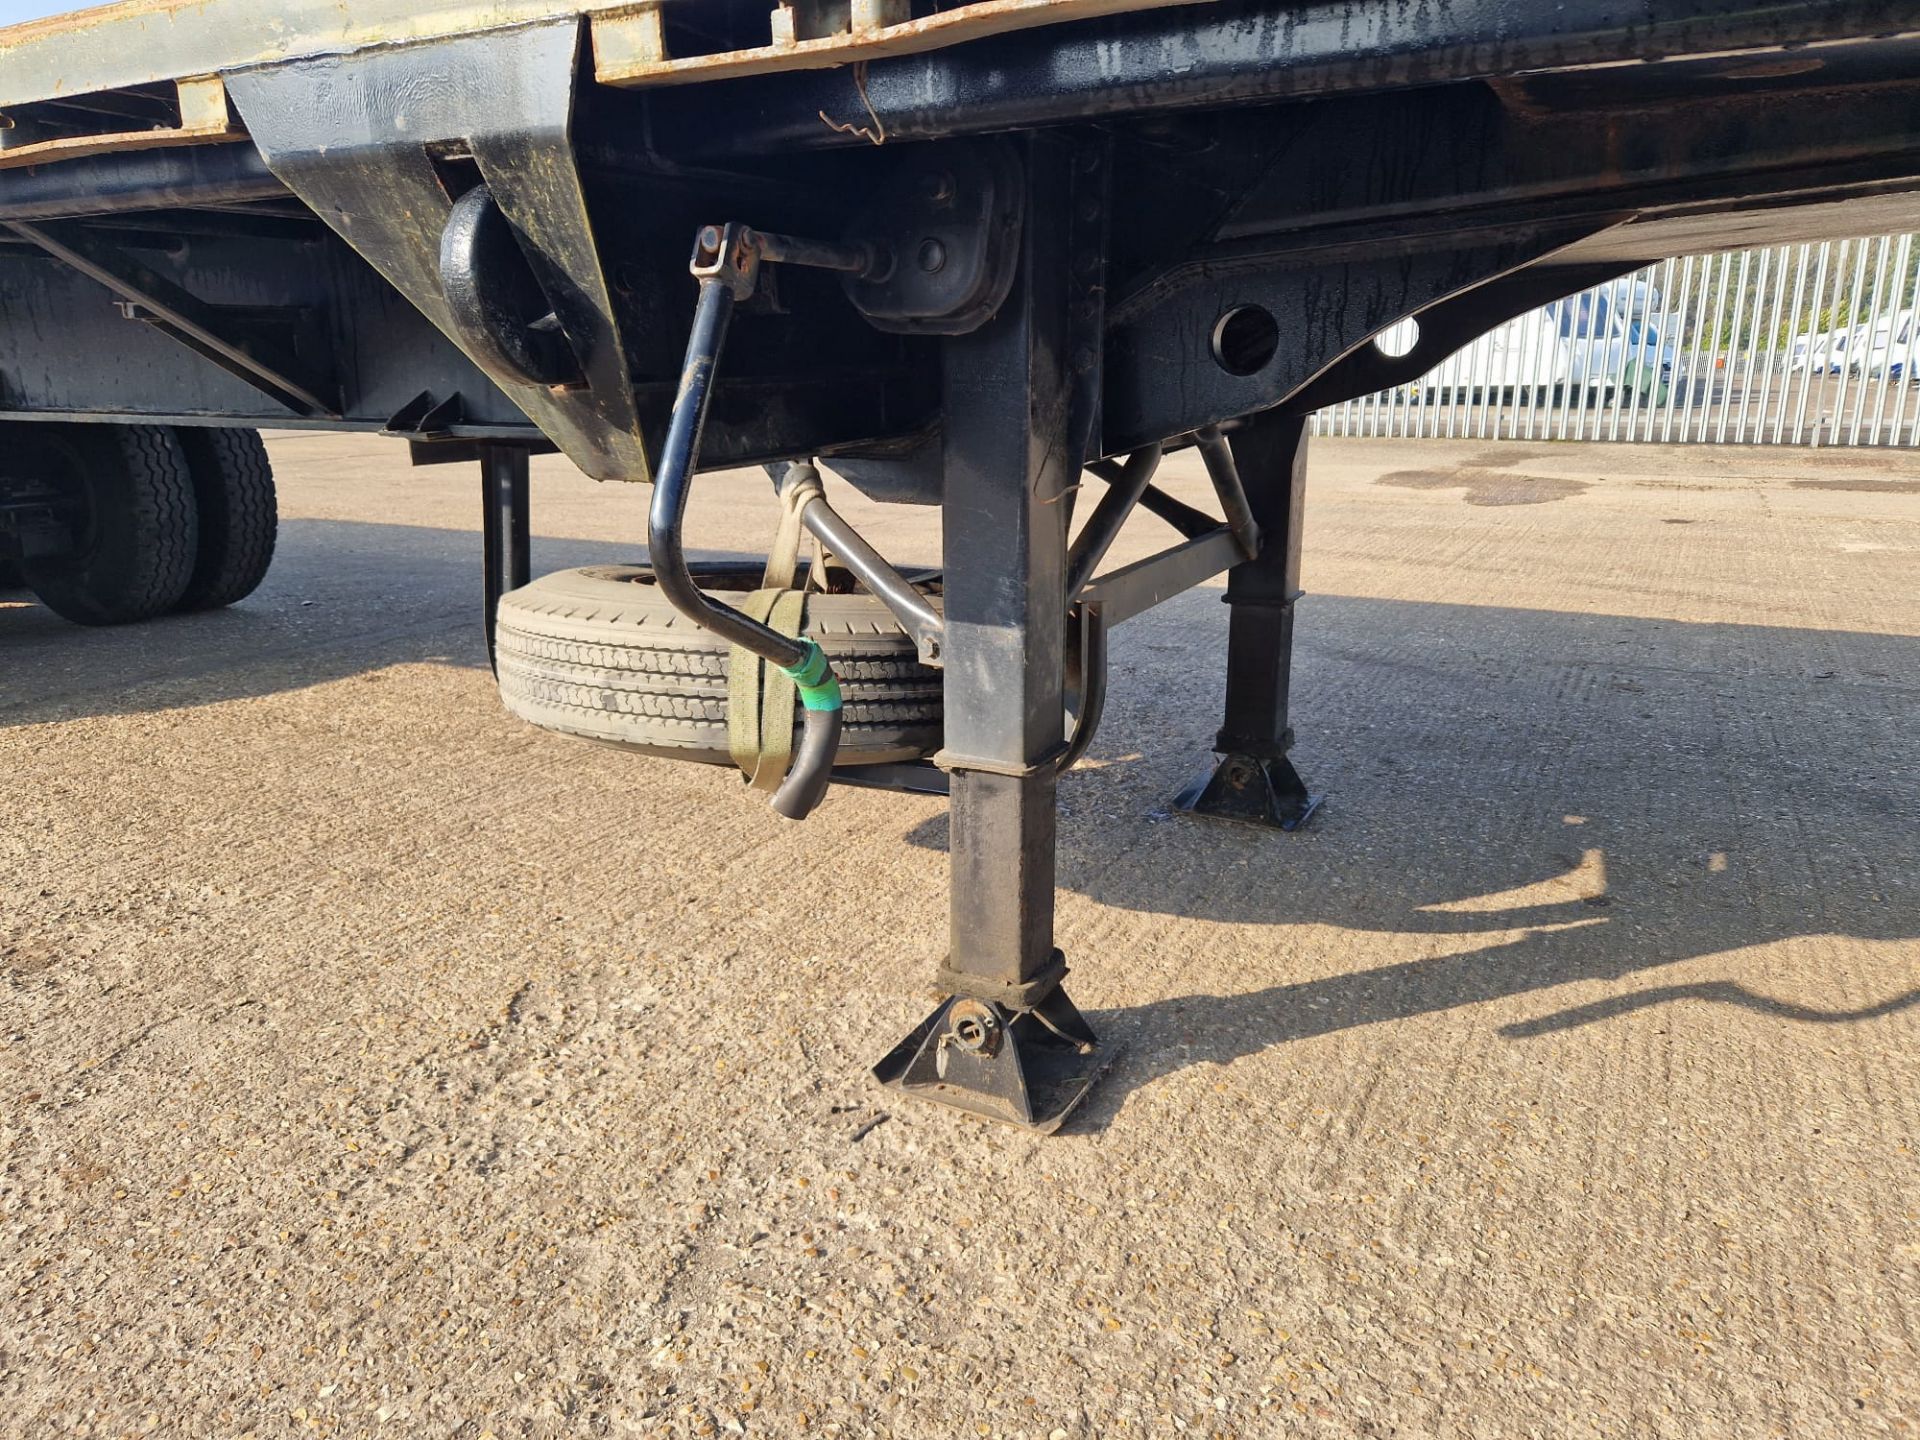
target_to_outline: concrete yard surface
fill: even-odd
[[[1066,1436],[1831,1437],[1915,1434],[1920,1398],[1920,456],[1885,452],[1382,441],[1315,442],[1294,695],[1295,759],[1326,805],[1291,837],[1180,817],[1168,801],[1204,765],[1219,718],[1226,618],[1216,582],[1117,631],[1109,713],[1089,759],[1062,782],[1059,927],[1073,996],[1122,1057],[1063,1134],[1042,1140],[894,1098],[866,1068],[926,1013],[947,923],[944,801],[841,789],[804,825],[778,821],[734,773],[647,759],[526,727],[498,706],[479,639],[478,484],[471,467],[412,468],[392,441],[281,433],[282,552],[263,589],[234,609],[116,631],[81,631],[14,593],[0,610],[0,1436]],[[534,462],[535,570],[637,554],[646,494],[591,484],[545,458]],[[690,534],[709,550],[758,550],[776,519],[764,477],[703,478]],[[937,514],[861,502],[830,480],[848,515],[900,561],[938,558]],[[1137,516],[1116,560],[1170,538]],[[1170,462],[1180,494],[1206,494],[1192,455]]]

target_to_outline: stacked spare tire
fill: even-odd
[[[0,431],[0,587],[28,587],[50,610],[76,623],[99,626],[131,623],[171,612],[206,610],[231,604],[255,590],[271,564],[277,532],[277,504],[270,463],[256,430],[92,423],[8,422]]]
[[[670,758],[726,765],[730,757],[728,715],[729,647],[673,610],[645,565],[606,565],[559,571],[502,596],[497,612],[496,659],[501,696],[508,709],[533,724]],[[919,663],[913,642],[876,597],[838,587],[808,592],[800,633],[818,641],[842,687],[845,703],[838,762],[842,766],[908,761],[932,754],[942,743],[942,690],[940,672]],[[691,567],[702,590],[735,604],[760,585],[760,564],[720,562]]]

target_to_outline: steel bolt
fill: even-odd
[[[955,1002],[949,1012],[948,1040],[959,1048],[974,1054],[990,1057],[998,1052],[1001,1036],[1001,1024],[992,1007],[978,1000],[963,999]]]
[[[946,263],[947,253],[944,245],[938,238],[928,237],[922,241],[917,254],[917,260],[922,271],[930,274],[940,271]]]

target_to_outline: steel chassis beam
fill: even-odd
[[[1517,75],[1626,69],[1696,70],[1709,87],[1722,72],[1739,72],[1749,56],[1867,39],[1891,51],[1920,37],[1914,10],[1897,0],[1829,0],[1819,4],[1755,3],[1751,0],[1559,0],[1462,0],[1435,6],[1341,0],[1218,0],[1046,28],[951,49],[873,60],[856,68],[794,70],[740,85],[667,89],[650,96],[655,140],[670,153],[703,159],[866,143],[865,134],[821,123],[819,116],[856,117],[892,144],[1035,125],[1470,82]],[[716,107],[725,107],[728,123],[716,123]]]
[[[128,317],[141,320],[302,417],[340,418],[339,386],[329,378],[311,373],[294,350],[301,318],[297,312],[283,316],[235,315],[208,304],[126,253],[71,222],[13,222],[6,228],[67,265],[110,289],[121,301]]]
[[[203,206],[233,205],[287,198],[289,193],[253,147],[239,144],[197,149],[172,149],[96,157],[22,171],[9,171],[0,190],[0,220],[28,220],[156,211],[184,205]]]

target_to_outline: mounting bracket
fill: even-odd
[[[454,342],[586,473],[594,478],[646,481],[650,472],[614,306],[601,265],[570,133],[583,33],[576,17],[540,24],[262,67],[228,77],[229,93],[272,172]],[[498,336],[514,333],[504,321],[489,345],[488,321],[460,286],[464,280],[512,287],[493,298],[524,308],[536,289],[543,314],[521,318],[536,325],[540,351],[527,365],[515,366]],[[475,169],[487,193],[455,214]],[[522,268],[502,246],[518,246]]]

